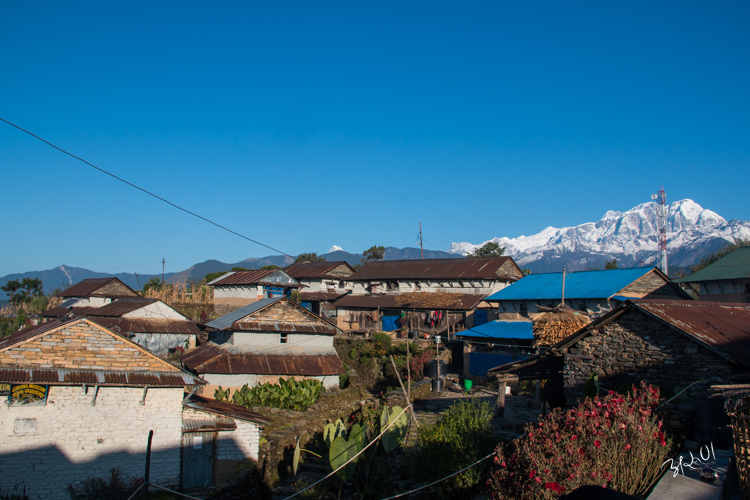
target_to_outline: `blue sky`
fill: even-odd
[[[750,4],[746,2],[330,2],[75,2],[0,2],[0,116],[93,163],[200,214],[290,254],[327,251],[334,243],[353,253],[375,244],[411,246],[421,220],[429,248],[447,249],[452,241],[480,242],[496,236],[515,236],[597,220],[608,210],[626,210],[644,201],[664,183],[670,201],[689,198],[729,219],[749,220],[750,148],[749,100]],[[211,258],[232,262],[274,253],[191,217],[110,178],[0,122],[3,234],[0,275],[70,265],[99,271],[158,272],[165,257],[168,272]]]

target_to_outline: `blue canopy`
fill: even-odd
[[[495,320],[455,334],[458,339],[464,338],[505,339],[533,340],[533,322],[529,321],[507,321]]]
[[[565,287],[565,299],[593,299],[610,298],[635,281],[655,268],[649,267],[640,268],[576,272],[566,274]],[[546,273],[544,274],[532,274],[525,277],[505,288],[487,297],[485,301],[562,299],[562,273]]]

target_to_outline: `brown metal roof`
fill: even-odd
[[[41,316],[48,318],[58,318],[66,316],[72,311],[65,307],[59,307],[54,307],[47,310],[41,313]]]
[[[119,334],[132,333],[153,333],[176,334],[191,334],[198,335],[200,331],[199,327],[194,323],[189,321],[165,319],[143,318],[98,317],[89,317],[90,320],[109,330]]]
[[[322,292],[300,292],[300,296],[302,301],[325,301],[332,302],[347,294],[343,294],[334,292]]]
[[[328,272],[341,265],[346,265],[354,274],[354,270],[348,262],[344,261],[335,261],[333,262],[318,262],[312,263],[308,262],[304,263],[292,264],[284,268],[284,271],[290,276],[297,279],[308,278],[324,278],[328,277],[344,279],[342,276],[328,275]]]
[[[659,300],[640,299],[632,301],[637,308],[658,318],[727,358],[746,366],[750,366],[750,304],[697,301]]]
[[[186,405],[191,408],[202,411],[227,417],[253,422],[263,425],[269,423],[269,420],[258,414],[241,406],[236,405],[226,402],[222,402],[196,395],[193,395],[187,400]]]
[[[429,292],[410,293],[407,300],[403,300],[398,294],[388,295],[347,295],[337,300],[333,305],[338,309],[357,308],[374,309],[378,308],[385,309],[424,309],[433,310],[437,309],[446,310],[472,310],[484,299],[486,295],[474,294],[461,294]]]
[[[54,385],[77,385],[126,386],[173,387],[181,387],[195,385],[205,385],[204,381],[187,372],[120,372],[100,370],[39,369],[5,368],[0,368],[0,382],[11,383],[34,383]]]
[[[290,287],[298,287],[302,285],[292,283],[280,283],[267,279],[271,275],[275,273],[279,273],[287,274],[282,270],[276,268],[271,270],[258,270],[234,272],[211,282],[211,286],[253,285],[256,284],[267,284]]]
[[[344,368],[337,354],[333,353],[329,354],[293,355],[253,353],[249,352],[231,352],[212,342],[209,342],[182,356],[182,360],[185,366],[196,373],[231,374],[288,375],[315,376],[338,375],[344,373]]]
[[[342,332],[338,329],[323,320],[319,323],[283,322],[253,321],[239,321],[232,324],[230,330],[242,331],[263,332],[283,332],[308,333],[330,335],[334,335]]]
[[[88,316],[95,316],[118,317],[131,312],[135,311],[158,301],[157,299],[145,298],[140,297],[136,298],[126,298],[120,299],[100,307],[74,307],[73,310],[78,314],[84,314]]]
[[[85,279],[56,294],[59,297],[86,297],[94,295],[96,290],[114,280],[118,281],[123,286],[130,290],[135,294],[138,295],[136,292],[116,277],[110,277],[106,278],[97,278]]]
[[[512,257],[472,258],[438,259],[374,261],[367,264],[347,279],[352,281],[413,279],[491,279],[506,278],[511,281],[518,279],[498,274],[499,269],[508,261],[513,262]]]

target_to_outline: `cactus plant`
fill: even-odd
[[[380,422],[381,432],[391,423],[390,427],[385,432],[382,437],[382,441],[384,449],[388,453],[397,449],[406,435],[408,428],[408,420],[406,414],[400,406],[395,406],[389,411],[388,405],[384,405],[383,411],[381,414]]]

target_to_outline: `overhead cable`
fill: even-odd
[[[132,183],[93,164],[65,150],[5,119],[0,116],[0,120],[24,132],[54,148],[86,164],[95,169],[120,181],[153,197],[168,204],[173,207],[178,209],[200,219],[242,238],[291,258],[295,257],[282,251],[241,234],[209,219],[184,208],[174,203]]]

